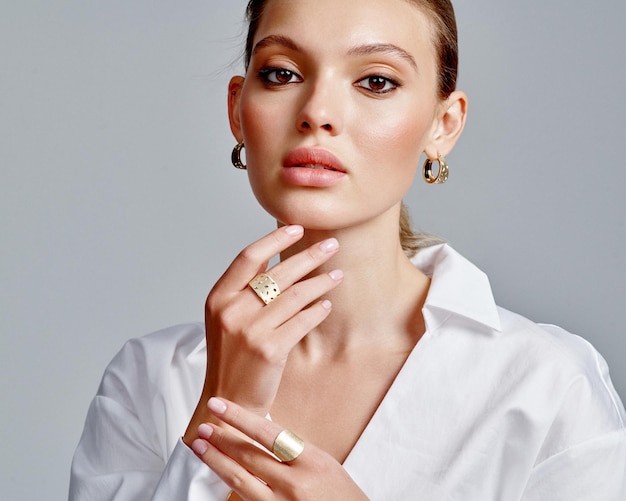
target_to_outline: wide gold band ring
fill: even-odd
[[[292,432],[286,429],[284,429],[276,438],[273,445],[272,450],[275,456],[283,462],[291,462],[298,458],[304,449],[304,441]]]
[[[251,280],[248,285],[252,288],[259,298],[267,305],[280,295],[280,290],[278,285],[269,275],[262,273]]]

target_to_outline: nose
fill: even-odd
[[[310,80],[307,84],[302,97],[303,101],[296,119],[296,127],[301,132],[316,132],[323,131],[328,133],[332,136],[339,134],[342,130],[343,126],[342,113],[342,104],[345,100],[341,94],[341,90],[337,85],[333,85],[329,79],[321,79]]]

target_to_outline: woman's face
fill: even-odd
[[[232,128],[237,139],[245,142],[248,173],[252,188],[261,205],[280,222],[301,225],[311,229],[336,229],[362,224],[393,212],[396,222],[398,205],[412,183],[422,151],[428,147],[437,128],[437,116],[441,107],[437,95],[436,57],[428,18],[407,0],[308,0],[269,0],[253,43],[254,49],[245,81],[236,77],[231,83],[230,111]]]

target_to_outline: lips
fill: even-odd
[[[286,168],[306,168],[320,170],[326,170],[344,173],[346,172],[338,158],[327,150],[316,148],[311,148],[301,147],[289,152],[282,165]]]
[[[336,185],[347,177],[347,172],[337,157],[325,149],[317,148],[300,147],[293,150],[286,156],[283,162],[282,177],[287,185],[303,188],[328,188]]]

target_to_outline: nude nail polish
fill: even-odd
[[[201,438],[205,439],[209,439],[212,434],[213,434],[213,428],[207,424],[205,423],[201,423],[198,427],[198,433]]]
[[[203,455],[208,449],[208,445],[205,441],[200,439],[195,439],[191,445],[192,450],[197,454],[199,455]]]
[[[215,414],[222,414],[226,411],[227,407],[225,403],[222,401],[214,397],[213,397],[209,399],[208,404],[208,408]]]
[[[331,253],[338,249],[339,245],[338,241],[334,238],[329,238],[329,239],[322,241],[319,245],[320,248],[326,253]]]
[[[342,279],[344,275],[342,271],[340,270],[334,270],[328,273],[328,274],[333,280],[338,281]]]
[[[302,226],[298,225],[290,225],[284,227],[284,231],[290,236],[294,236],[302,234],[304,230]]]

